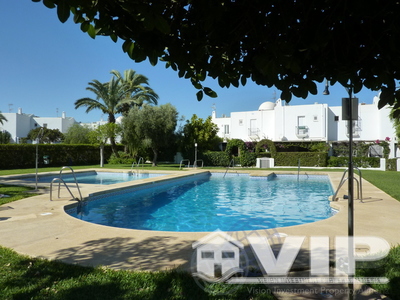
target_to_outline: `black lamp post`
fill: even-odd
[[[354,261],[354,251],[353,253],[354,245],[353,239],[354,235],[354,179],[353,156],[353,130],[354,126],[353,121],[358,120],[358,99],[353,97],[353,89],[352,85],[346,88],[348,94],[348,98],[342,98],[342,120],[348,121],[349,152],[348,161],[348,235],[349,239],[348,252],[349,258],[348,256],[349,275],[350,282],[348,286],[350,291],[349,292],[349,300],[353,300],[353,295],[354,283],[350,280],[353,280],[354,276],[354,271],[352,262]],[[328,85],[328,81],[326,81],[326,85],[323,94],[325,95],[329,95]]]

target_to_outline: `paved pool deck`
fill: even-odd
[[[50,202],[48,188],[44,194],[24,199],[0,206],[0,245],[13,249],[19,253],[31,256],[62,261],[68,263],[92,266],[102,265],[114,269],[154,271],[177,268],[190,271],[193,252],[192,244],[208,234],[203,232],[169,232],[123,229],[94,224],[82,221],[66,214],[64,207],[76,203],[64,188],[59,199]],[[399,220],[400,212],[400,202],[394,199],[365,180],[362,180],[363,200],[354,199],[355,236],[374,236],[383,238],[393,246],[400,244]],[[335,236],[347,236],[347,201],[342,196],[348,192],[346,183],[338,193],[338,201],[330,202],[332,206],[340,211],[329,219],[303,225],[279,228],[273,231],[283,235],[320,236],[330,236],[332,250]],[[96,185],[80,185],[83,198],[94,192],[100,193],[116,187],[122,189],[129,186],[138,185],[186,176],[191,176],[208,170],[205,169],[190,170],[175,172],[165,172],[166,176],[133,181],[112,186]],[[328,174],[335,190],[342,176],[342,172],[307,172],[307,174]],[[255,176],[266,176],[273,171],[254,170],[243,172]],[[23,180],[18,179],[3,181],[8,176],[1,176],[0,183],[24,184]],[[306,255],[295,262],[300,266],[308,265],[308,261]],[[259,230],[254,233],[263,236],[270,236],[271,230]],[[236,232],[233,236],[239,239],[252,233],[250,232]],[[301,299],[294,294],[294,296],[279,296],[279,299]],[[276,171],[277,174],[297,174],[297,172]],[[107,171],[114,172],[118,170],[97,169],[97,171]],[[322,299],[311,294],[308,299]],[[73,193],[77,194],[73,186],[69,184]],[[307,254],[307,244],[303,250]],[[355,185],[355,198],[358,190]],[[337,297],[333,299],[347,299]],[[56,192],[52,196],[58,196]]]

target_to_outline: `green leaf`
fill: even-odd
[[[241,85],[244,86],[245,86],[247,82],[247,78],[244,76],[242,76],[241,79]]]
[[[202,85],[197,81],[195,79],[191,78],[191,82],[193,86],[197,89],[202,89]]]
[[[149,60],[151,65],[154,66],[158,63],[158,57],[155,51],[154,51],[149,55],[148,56]]]
[[[291,92],[287,89],[286,89],[282,91],[280,99],[281,98],[283,100],[285,100],[288,104],[291,100],[292,96]]]
[[[170,32],[170,27],[167,21],[162,16],[156,15],[155,18],[155,27],[161,32],[165,34],[169,34]]]
[[[55,6],[54,1],[48,0],[43,0],[43,4],[48,8],[55,8]],[[37,2],[41,2],[39,1],[41,0],[37,1]]]
[[[198,91],[196,94],[198,102],[199,101],[201,101],[203,97],[203,91]]]
[[[88,29],[87,31],[88,35],[94,39],[96,35],[96,31],[93,25],[90,24]]]
[[[68,20],[70,13],[70,8],[68,2],[65,0],[60,0],[57,6],[57,13],[59,20],[63,23],[64,23]]]
[[[111,35],[110,33],[110,39],[111,37],[112,41],[116,43],[118,40],[118,36],[116,34],[112,33]]]
[[[80,27],[83,32],[87,32],[90,28],[90,22],[88,21],[84,21],[81,25]]]
[[[218,96],[216,92],[211,89],[207,87],[203,87],[205,88],[203,89],[205,94],[210,97],[212,98],[216,98]]]

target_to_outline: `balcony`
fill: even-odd
[[[248,136],[251,137],[258,137],[260,132],[260,129],[258,128],[248,128]]]
[[[307,126],[296,126],[295,128],[296,132],[296,136],[299,138],[307,138],[309,135],[309,127]]]

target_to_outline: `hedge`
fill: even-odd
[[[204,163],[205,166],[221,166],[225,167],[229,165],[231,159],[228,153],[224,151],[207,151],[203,153],[202,152],[202,156]]]
[[[354,167],[371,168],[379,168],[380,166],[380,158],[374,157],[353,157],[353,163]],[[348,157],[335,157],[333,156],[329,158],[328,163],[328,167],[347,167],[348,165]]]
[[[41,144],[37,146],[38,152],[38,162],[41,167],[46,166],[81,165],[89,165],[98,164],[100,161],[100,153],[99,146],[91,145],[77,145],[55,144]],[[35,167],[36,157],[36,145],[32,144],[6,144],[4,145],[0,145],[0,168],[3,169],[31,168]],[[106,145],[104,149],[104,157],[106,161],[109,158],[112,152],[110,145]],[[49,164],[44,165],[44,156],[49,156]]]
[[[322,167],[326,167],[327,165],[328,154],[321,152],[277,152],[275,155],[275,160],[274,162],[275,166],[297,166],[300,158],[300,164],[303,168],[305,166],[309,166],[316,167],[314,166]]]
[[[394,159],[386,159],[386,170],[389,171],[397,171],[397,158],[392,158]]]

